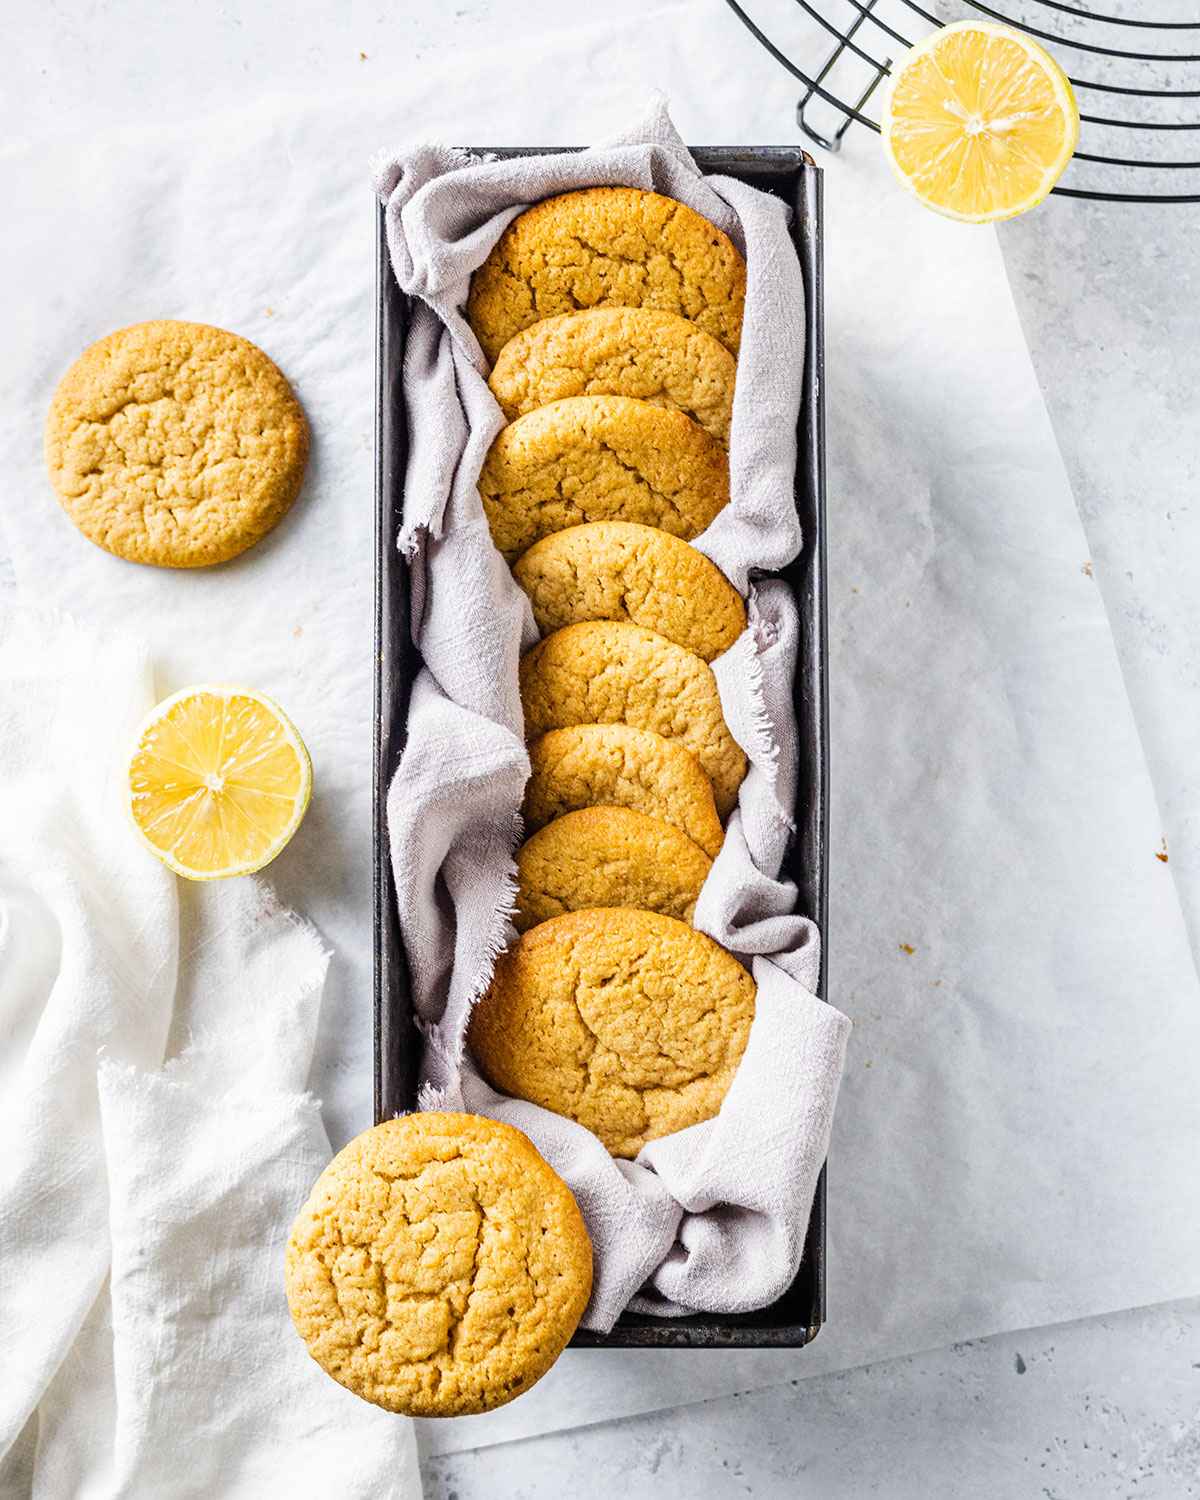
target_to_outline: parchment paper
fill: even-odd
[[[426,1447],[461,1448],[788,1379],[977,1335],[1196,1292],[1200,1220],[1193,1179],[1200,1006],[1169,871],[1154,857],[1162,830],[1078,523],[1012,306],[993,234],[938,221],[895,191],[865,137],[827,171],[833,779],[831,996],[857,1023],[830,1167],[829,1327],[804,1352],[570,1352],[536,1390],[497,1414],[435,1426]],[[315,920],[335,950],[316,1075],[336,1144],[370,1121],[370,801],[373,218],[363,167],[376,146],[405,138],[564,142],[600,138],[661,83],[692,142],[770,141],[786,134],[796,87],[715,3],[663,9],[671,24],[648,26],[644,8],[620,3],[601,26],[538,30],[534,6],[522,12],[530,40],[495,69],[500,17],[475,54],[416,58],[381,91],[312,102],[268,99],[190,130],[146,130],[10,153],[1,165],[7,213],[3,387],[4,526],[18,579],[44,602],[94,620],[134,619],[154,643],[164,692],[198,679],[243,679],[286,703],[314,752],[317,793],[303,830],[271,872],[282,898]],[[124,323],[160,315],[224,323],[264,345],[295,383],[315,427],[307,492],[276,535],[237,563],[213,572],[168,575],[124,565],[91,548],[62,517],[41,470],[40,429],[54,381],[86,342]]]

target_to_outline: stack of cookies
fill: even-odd
[[[517,944],[504,955],[470,1025],[471,1049],[494,1086],[580,1121],[617,1156],[634,1157],[646,1142],[715,1115],[746,1044],[756,988],[741,963],[689,924],[746,769],[746,757],[726,726],[711,663],[746,628],[744,601],[718,568],[690,544],[729,501],[729,433],[745,292],[745,263],[726,235],[680,202],[633,188],[596,188],[548,199],[515,219],[472,281],[466,316],[492,366],[490,386],[508,420],[483,464],[478,486],[493,538],[529,599],[543,639],[521,660],[520,683],[532,771],[523,807],[529,836],[518,853]]]

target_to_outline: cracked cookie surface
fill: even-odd
[[[594,806],[614,806],[631,808],[678,828],[711,857],[716,857],[724,837],[710,782],[693,754],[678,741],[624,724],[588,724],[547,731],[529,746],[531,772],[522,809],[527,828],[534,831],[573,810]]]
[[[517,852],[518,895],[514,923],[519,933],[564,912],[590,908],[628,907],[663,913],[689,923],[698,896],[712,863],[704,851],[680,830],[661,820],[625,807],[592,806],[567,813],[534,833]]]
[[[573,1334],[591,1293],[592,1247],[578,1207],[570,1191],[519,1130],[481,1116],[427,1112],[393,1119],[360,1134],[326,1166],[293,1226],[286,1253],[286,1290],[293,1321],[313,1358],[336,1380],[361,1397],[387,1409],[415,1416],[454,1416],[491,1410],[521,1394],[546,1372]]]
[[[616,908],[571,912],[532,927],[498,962],[492,984],[473,1012],[468,1038],[476,1059],[495,1087],[570,1117],[595,1133],[614,1156],[634,1157],[645,1143],[711,1117],[718,1111],[745,1047],[754,1011],[756,986],[748,972],[713,940],[674,918],[650,912]]]
[[[69,518],[94,543],[125,560],[167,567],[201,567],[229,560],[262,538],[284,515],[300,491],[309,445],[308,424],[288,382],[270,359],[252,343],[222,329],[186,322],[156,321],[117,330],[84,351],[56,388],[47,419],[44,449],[52,483]]]
[[[747,768],[746,756],[732,736],[724,720],[716,680],[709,665],[693,653],[638,625],[611,621],[593,621],[565,626],[544,639],[521,658],[519,676],[527,739],[533,739],[552,729],[583,723],[624,723],[679,740],[696,758],[712,784],[717,811],[724,818],[732,809]]]
[[[746,286],[745,262],[727,236],[688,206],[657,193],[629,187],[597,187],[551,197],[516,216],[472,279],[465,315],[491,363],[512,336],[541,319],[597,306],[648,307],[671,312],[697,323],[736,355],[739,345]]]
[[[688,540],[700,534],[729,500],[729,467],[725,452],[709,434],[681,413],[622,396],[577,396],[535,409],[506,426],[496,437],[483,464],[478,487],[493,539],[509,563],[543,536],[590,521],[613,519],[642,522]]]
[[[710,662],[727,649],[747,625],[742,598],[712,561],[683,541],[657,528],[621,521],[599,521],[556,532],[534,544],[513,565],[514,578],[530,598],[538,628],[545,634],[572,623],[602,619],[630,622],[652,630]]]
[[[509,420],[557,400],[580,395],[620,395],[681,411],[728,449],[736,366],[733,355],[716,339],[695,324],[675,314],[648,308],[603,307],[544,319],[511,338],[497,358],[488,384]]]

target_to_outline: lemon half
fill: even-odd
[[[978,223],[1014,217],[1044,200],[1068,164],[1079,138],[1079,112],[1070,82],[1059,64],[1038,44],[1011,28],[987,21],[962,21],[937,30],[915,46],[893,70],[884,98],[881,132],[886,154],[900,181],[926,205],[954,219]]]
[[[135,827],[146,846],[176,873],[192,880],[208,880],[251,873],[265,866],[283,849],[298,828],[310,800],[312,780],[311,760],[297,730],[280,708],[265,696],[247,689],[225,686],[198,686],[182,690],[157,705],[141,726],[128,772],[129,804]]]

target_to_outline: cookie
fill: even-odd
[[[473,1013],[467,1038],[477,1061],[494,1087],[574,1119],[597,1135],[614,1157],[634,1157],[646,1142],[715,1116],[747,1043],[755,1002],[755,984],[747,971],[713,940],[676,919],[656,913],[616,908],[570,912],[533,927],[498,961],[492,983]]]
[[[699,325],[736,355],[739,345],[746,286],[745,262],[726,235],[686,205],[652,192],[627,187],[600,187],[567,193],[546,200],[516,216],[472,279],[465,316],[491,363],[511,337],[541,319],[596,306],[647,307],[674,313]]]
[[[526,653],[519,664],[520,686],[527,738],[533,739],[549,730],[584,723],[625,723],[677,739],[694,754],[712,784],[717,811],[724,818],[732,809],[747,766],[746,757],[730,733],[723,716],[716,682],[710,667],[695,654],[638,625],[608,621],[593,621],[570,625],[556,631]]]
[[[704,554],[663,530],[630,522],[610,521],[591,523],[556,532],[534,544],[513,565],[514,578],[530,598],[538,627],[545,635],[570,623],[602,619],[632,622],[655,632],[709,661],[724,652],[747,626],[743,600],[719,569]]]
[[[689,922],[702,885],[711,867],[711,860],[698,845],[672,825],[632,809],[613,806],[594,806],[567,813],[534,833],[519,849],[516,858],[519,886],[514,924],[519,932],[567,911],[606,907],[630,907],[659,912]]]
[[[621,396],[578,396],[538,408],[505,427],[493,441],[477,485],[495,544],[510,563],[544,535],[590,521],[614,519],[642,522],[688,540],[700,534],[729,500],[729,461],[717,441],[682,413]]]
[[[259,348],[234,334],[205,324],[156,320],[112,333],[87,349],[64,376],[51,400],[44,445],[51,481],[69,518],[95,544],[128,561],[177,568],[204,567],[233,558],[261,539],[285,514],[300,491],[309,447],[307,421],[283,374]]]
[[[616,394],[681,411],[728,448],[737,361],[720,342],[697,325],[673,313],[638,307],[601,307],[545,319],[516,334],[500,351],[488,384],[509,421],[533,409],[571,396]]]
[[[589,1237],[573,1195],[523,1134],[507,1125],[473,1115],[429,1112],[392,1119],[360,1134],[326,1166],[293,1225],[286,1252],[285,1287],[293,1321],[313,1358],[339,1383],[382,1408],[414,1416],[454,1416],[491,1410],[524,1392],[549,1369],[574,1332],[591,1293],[592,1259]]]
[[[546,732],[529,746],[531,776],[526,788],[523,810],[527,828],[536,830],[573,810],[593,806],[628,807],[676,827],[709,856],[714,858],[723,843],[723,831],[715,806],[711,784],[694,755],[677,740],[624,724],[579,724]]]

